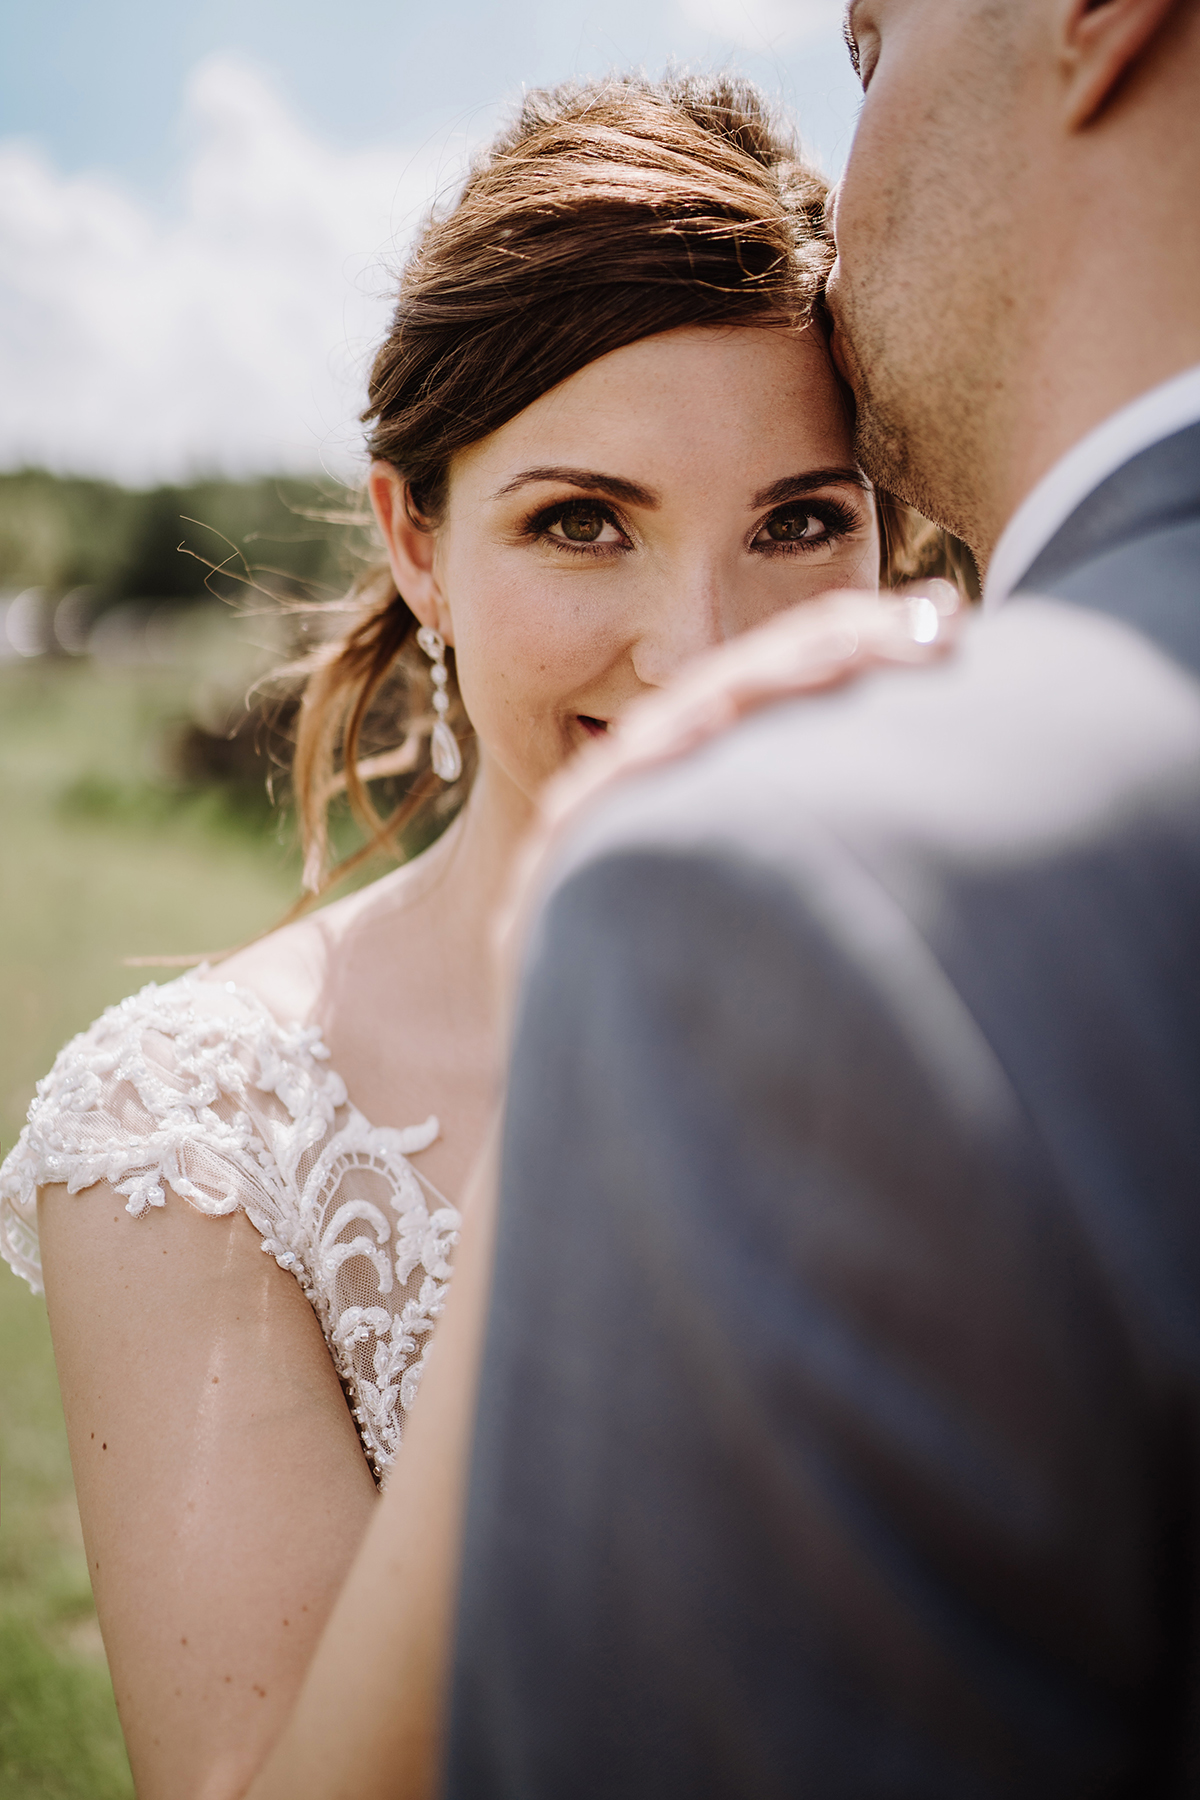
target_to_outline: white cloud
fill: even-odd
[[[358,412],[370,347],[387,322],[389,277],[405,238],[448,173],[435,151],[343,151],[308,137],[260,77],[234,59],[213,58],[196,69],[187,91],[185,120],[192,143],[177,216],[162,219],[103,175],[61,177],[32,147],[0,139],[0,466],[34,463],[134,482],[152,482],[207,471],[349,469],[358,450]]]
[[[844,10],[843,0],[679,0],[681,12],[690,26],[749,50],[777,50],[839,27]]]

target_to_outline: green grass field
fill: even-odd
[[[238,943],[272,923],[296,895],[295,860],[281,845],[268,819],[234,808],[217,792],[177,792],[163,779],[156,747],[164,722],[185,712],[195,671],[98,668],[90,663],[45,660],[0,668],[0,1146],[11,1149],[37,1081],[63,1042],[105,1007],[154,976],[123,965],[125,956],[212,951]],[[0,1800],[119,1800],[132,1788],[90,1593],[43,1302],[0,1263]]]

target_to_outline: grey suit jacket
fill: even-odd
[[[686,761],[619,791],[574,838],[530,951],[513,1059],[496,1283],[473,1464],[446,1785],[459,1796],[1117,1796],[1200,1792],[1200,426],[1144,452],[1081,506],[997,617],[976,623],[952,665],[873,677],[842,694],[771,709]]]

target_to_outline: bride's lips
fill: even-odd
[[[608,734],[608,721],[587,715],[576,715],[577,721],[584,730],[593,737],[598,737]]]

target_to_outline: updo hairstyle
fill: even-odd
[[[390,332],[375,358],[369,382],[368,453],[391,464],[407,485],[410,518],[435,530],[444,516],[451,461],[578,370],[620,347],[678,327],[773,324],[798,329],[819,317],[834,250],[824,217],[828,185],[773,120],[756,89],[738,80],[682,77],[654,85],[643,79],[612,79],[530,93],[513,125],[478,159],[455,205],[431,216],[407,257]],[[427,661],[414,644],[418,623],[384,564],[370,568],[331,610],[349,613],[349,626],[312,657],[299,715],[292,784],[305,848],[305,889],[319,894],[381,847],[395,847],[399,834],[423,823],[427,837],[464,799],[475,767],[471,729],[458,695],[449,648],[451,724],[463,750],[464,774],[448,791],[429,768],[430,690]],[[946,572],[944,535],[896,502],[880,497],[884,581]],[[369,841],[328,874],[328,802],[343,789]],[[381,815],[367,790],[369,780],[406,777],[398,803]]]

